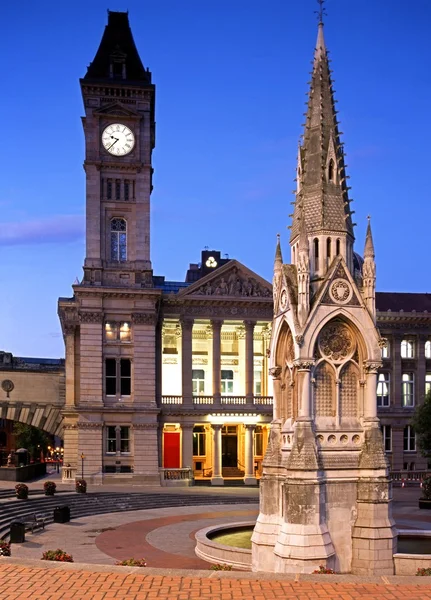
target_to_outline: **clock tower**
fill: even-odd
[[[80,82],[85,112],[83,123],[85,146],[84,168],[86,176],[86,250],[83,281],[73,286],[74,297],[59,300],[59,313],[66,345],[66,406],[63,414],[65,426],[65,463],[74,468],[85,466],[85,478],[94,483],[126,476],[142,483],[158,483],[158,410],[156,402],[156,336],[161,290],[154,288],[150,255],[150,199],[152,188],[152,152],[155,145],[155,90],[150,71],[144,67],[136,47],[129,24],[128,13],[108,11],[108,20],[97,53]]]

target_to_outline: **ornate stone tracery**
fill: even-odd
[[[323,356],[330,359],[335,362],[342,362],[351,356],[356,348],[356,344],[352,334],[348,327],[343,323],[337,321],[328,323],[319,335],[319,349]]]

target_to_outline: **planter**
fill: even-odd
[[[420,499],[419,500],[419,508],[422,509],[431,509],[431,499],[426,499],[422,498]]]
[[[24,484],[17,484],[15,487],[15,491],[17,499],[21,499],[26,500],[28,499],[28,487]]]
[[[56,486],[55,482],[49,481],[48,481],[44,483],[44,492],[46,496],[52,496],[54,495],[56,490]]]
[[[75,481],[75,489],[77,493],[86,493],[87,489],[87,484],[85,480],[81,479]]]

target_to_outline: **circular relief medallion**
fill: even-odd
[[[339,362],[349,357],[353,354],[355,347],[354,340],[350,331],[345,325],[339,322],[329,324],[324,328],[319,337],[319,346],[322,354],[336,362]]]
[[[14,388],[14,384],[11,380],[7,379],[5,380],[3,380],[1,384],[2,389],[7,393],[7,394],[9,398],[9,394]]]
[[[285,309],[287,305],[287,294],[285,290],[283,290],[281,294],[280,301],[280,305],[282,309]]]
[[[349,302],[352,296],[353,291],[348,281],[340,278],[333,281],[330,287],[330,295],[333,301],[339,304],[345,304]]]

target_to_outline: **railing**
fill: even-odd
[[[163,468],[159,469],[161,486],[188,486],[193,484],[193,470],[189,467],[178,469]]]
[[[391,471],[390,474],[391,477],[394,482],[403,484],[404,483],[413,483],[415,484],[420,483],[426,478],[431,476],[431,471],[417,471],[402,470],[398,471]]]
[[[62,471],[62,481],[65,482],[71,482],[75,481],[76,474],[77,470],[75,467],[63,466]]]
[[[245,405],[249,403],[256,407],[268,407],[273,405],[273,396],[253,396],[249,398],[246,396],[220,395],[220,406]],[[213,405],[218,403],[212,395],[195,395],[192,400],[194,405]],[[183,395],[163,395],[161,398],[161,405],[183,405]]]

